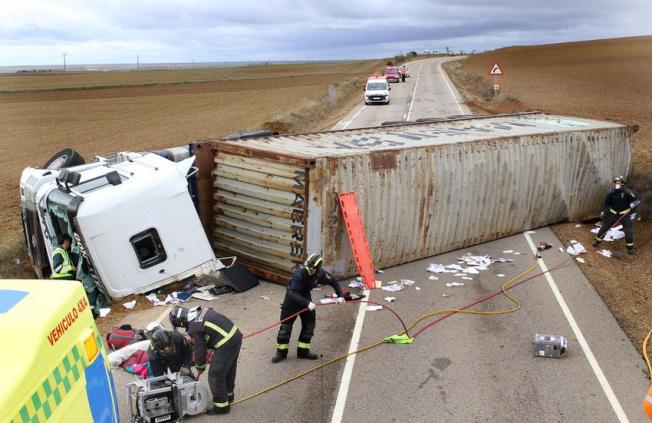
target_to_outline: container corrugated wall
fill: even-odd
[[[339,278],[357,274],[337,199],[337,192],[355,191],[376,267],[383,268],[492,240],[526,230],[565,220],[579,220],[597,215],[613,175],[629,173],[633,127],[587,120],[569,129],[564,118],[546,115],[487,118],[483,121],[477,120],[385,128],[372,128],[328,133],[259,138],[254,140],[209,143],[215,155],[214,188],[213,245],[219,254],[236,255],[261,277],[284,283],[294,265],[302,261],[308,252],[321,252],[330,270]],[[398,145],[397,136],[411,143]],[[542,125],[541,134],[534,125]],[[476,131],[472,138],[468,131]]]
[[[357,273],[336,199],[336,192],[356,191],[374,263],[379,268],[387,267],[496,239],[522,231],[565,220],[580,220],[598,215],[612,175],[628,173],[631,146],[629,128],[606,129],[439,145],[350,156],[319,159],[309,178],[325,181],[319,192],[311,190],[309,197],[323,200],[309,206],[322,214],[321,226],[309,225],[308,231],[310,238],[319,238],[312,243],[322,247],[326,263],[331,263],[332,271],[339,276],[349,276]],[[320,238],[313,235],[314,230],[320,230]]]
[[[270,277],[277,273],[283,275],[289,273],[296,264],[302,261],[304,256],[305,242],[304,235],[306,216],[307,171],[304,167],[236,155],[218,151],[215,157],[214,182],[214,231],[213,244],[218,253],[224,255],[235,255],[246,264],[261,270],[257,273]]]

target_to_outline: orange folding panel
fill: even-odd
[[[355,192],[338,193],[341,208],[348,234],[350,243],[358,270],[364,282],[369,289],[376,288],[375,271],[362,221],[360,216]]]

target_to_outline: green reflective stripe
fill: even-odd
[[[229,333],[228,333],[218,326],[210,322],[204,322],[205,326],[209,327],[219,333],[223,338],[223,339],[218,342],[214,347],[216,349],[220,347],[229,340],[233,337],[237,330],[237,326],[234,324],[232,328]]]
[[[229,406],[228,400],[227,402],[214,402],[214,406],[218,407],[219,408],[223,408]]]
[[[310,349],[311,345],[310,343],[298,342],[298,348],[305,349]]]
[[[84,365],[79,350],[75,345],[45,378],[36,385],[32,393],[20,407],[14,415],[9,421],[16,422],[44,422],[54,415],[56,411],[63,403],[74,385],[81,380],[81,376],[84,371]]]
[[[285,350],[289,349],[289,344],[280,344],[278,342],[276,348],[280,350]]]

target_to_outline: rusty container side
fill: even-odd
[[[214,214],[213,219],[213,246],[219,255],[235,255],[256,274],[261,277],[283,283],[287,282],[287,277],[295,265],[303,261],[305,256],[306,195],[308,187],[307,169],[302,166],[237,154],[219,150],[215,157],[213,193]]]
[[[613,174],[628,174],[632,147],[632,127],[616,127],[511,137],[436,145],[345,156],[319,158],[310,173],[311,184],[309,196],[308,249],[322,252],[333,273],[340,277],[351,276],[357,273],[337,200],[337,192],[356,191],[372,255],[377,268],[388,267],[507,236],[526,230],[566,220],[575,221],[597,216]]]

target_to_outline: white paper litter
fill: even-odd
[[[530,230],[529,230],[524,233],[528,234],[534,234],[537,232]]]
[[[366,307],[366,311],[375,311],[383,309],[383,306],[377,305],[369,305]]]
[[[146,298],[155,306],[162,306],[166,305],[166,302],[164,301],[160,301],[155,293],[151,293],[146,296]]]
[[[512,254],[516,255],[520,255],[523,253],[517,252],[516,251]]]
[[[332,304],[337,303],[337,300],[334,298],[323,298],[319,300],[320,304]]]
[[[432,264],[429,264],[426,270],[433,273],[441,273],[445,272],[445,270],[444,265],[431,263]]]
[[[463,277],[460,279],[469,280],[473,280],[473,278],[471,277]]]
[[[453,269],[458,271],[462,271],[463,269],[462,267],[456,264],[453,264],[451,265],[444,266],[449,269]]]
[[[576,260],[577,261],[581,263],[585,263],[585,260],[583,258],[579,257],[577,257]]]
[[[382,286],[381,289],[383,290],[391,292],[396,292],[402,290],[404,287],[404,285],[399,283],[389,284],[391,285]]]
[[[488,256],[481,256],[473,255],[470,253],[465,253],[462,257],[458,258],[459,261],[464,263],[469,266],[486,267],[490,266],[493,262],[492,258]]]
[[[405,286],[409,286],[414,285],[415,282],[411,280],[407,279],[401,279],[400,282],[402,284]]]
[[[506,250],[502,251],[502,253],[506,254],[513,253],[513,250]]]
[[[388,302],[396,302],[396,297],[385,297],[384,300]]]
[[[269,296],[263,295],[259,297],[262,298],[264,300],[270,300],[271,298]]]
[[[418,291],[422,289],[419,287],[415,287],[415,291],[416,290]]]
[[[612,255],[611,251],[606,249],[603,249],[597,252],[605,257],[609,257],[608,258],[612,257]]]
[[[364,282],[352,281],[347,285],[349,286],[347,287],[354,288],[364,289],[365,287]]]
[[[581,228],[582,225],[580,224],[576,224],[575,227],[577,228]]]
[[[133,300],[126,303],[123,303],[123,307],[124,307],[129,310],[133,309],[136,304],[136,300]]]
[[[100,308],[99,310],[99,314],[101,318],[105,317],[110,313],[111,309],[112,308]]]
[[[469,274],[479,274],[479,272],[476,268],[472,267],[468,267],[464,269],[463,272]]]
[[[571,255],[575,256],[580,254],[586,252],[586,250],[581,243],[580,243],[576,241],[575,242],[571,241],[571,245],[567,247],[567,252]]]
[[[501,278],[506,276],[505,275],[505,274],[500,273],[496,275],[496,276]]]
[[[565,252],[564,251],[563,247],[559,247],[559,251],[561,252]]]
[[[458,277],[465,276],[465,273],[456,273],[454,276]]]
[[[456,282],[449,282],[451,283],[446,283],[447,288],[448,287],[459,286],[464,286],[464,283]]]
[[[447,294],[442,294],[442,297],[444,298],[448,298],[451,296]]]
[[[431,275],[427,278],[430,280],[439,280],[439,278],[433,275]]]
[[[621,239],[625,237],[625,233],[621,230],[623,225],[619,225],[619,226],[609,229],[605,234],[602,239],[604,241],[608,241],[608,242]],[[590,232],[597,235],[598,231],[599,233],[599,228],[595,227],[597,228],[592,229]]]
[[[191,297],[194,298],[206,301],[211,301],[215,300],[219,298],[218,296],[214,295],[207,291],[199,291],[192,294]]]

